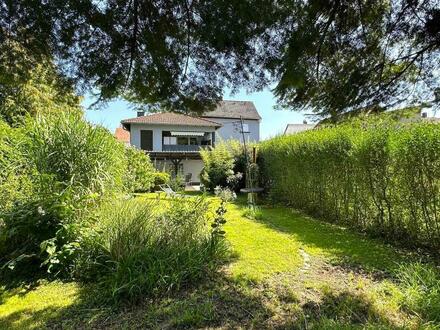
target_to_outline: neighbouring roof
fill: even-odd
[[[130,132],[121,127],[117,127],[119,128],[116,128],[114,135],[118,141],[120,141],[124,143],[129,143],[130,141]]]
[[[241,116],[243,119],[260,120],[261,118],[256,109],[252,101],[221,101],[217,106],[215,110],[204,113],[201,117],[216,118],[226,118],[239,119]]]
[[[294,134],[297,133],[313,129],[315,126],[315,124],[287,124],[286,129],[285,127],[284,135]]]
[[[191,126],[218,127],[222,126],[221,124],[213,121],[201,118],[180,114],[168,112],[162,113],[156,113],[138,117],[134,118],[126,119],[121,121],[122,124],[140,124],[163,125],[168,125]]]

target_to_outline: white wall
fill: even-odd
[[[216,132],[216,141],[223,140],[230,140],[232,139],[242,141],[241,126],[239,119],[219,118],[213,118],[209,117],[208,119],[222,124],[223,126],[219,128]],[[243,124],[247,124],[249,128],[249,134],[245,134],[247,141],[251,141],[258,142],[260,139],[260,124],[259,120],[243,120]]]
[[[194,126],[170,125],[159,125],[137,124],[131,124],[130,135],[130,144],[140,149],[141,144],[140,141],[140,130],[153,130],[153,151],[162,151],[162,131],[180,131],[203,132],[214,132],[216,128],[212,127]]]

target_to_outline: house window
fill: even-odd
[[[190,137],[189,140],[189,144],[192,145],[198,145],[197,140],[197,138],[195,137]]]
[[[244,133],[248,133],[249,131],[249,125],[247,124],[243,124],[242,128],[243,126],[243,131]]]
[[[177,140],[176,137],[166,136],[163,138],[164,140],[163,144],[166,145],[175,145],[177,144]]]
[[[177,137],[177,144],[180,145],[188,145],[188,137]]]

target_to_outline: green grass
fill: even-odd
[[[6,291],[3,287],[0,298],[0,329],[35,329],[43,327],[49,320],[57,318],[62,310],[75,304],[78,292],[78,285],[71,283],[52,282],[39,285],[37,288],[28,290],[24,288]]]
[[[366,270],[378,270],[392,272],[402,260],[402,255],[398,253],[393,249],[380,242],[368,238],[364,236],[344,228],[319,221],[304,215],[294,210],[281,207],[263,207],[261,210],[263,220],[259,222],[273,233],[281,233],[288,236],[291,240],[303,247],[305,251],[313,255],[326,257],[337,263],[346,263],[354,265],[360,265]]]
[[[230,205],[228,209],[227,218],[228,222],[225,226],[226,235],[233,249],[238,256],[236,260],[231,264],[230,269],[233,276],[237,278],[242,278],[252,280],[260,280],[270,275],[280,272],[295,272],[302,263],[301,257],[299,253],[300,243],[287,233],[274,230],[262,222],[251,220],[242,216],[243,211],[241,206],[235,205]]]
[[[129,306],[110,309],[105,306],[93,305],[89,298],[96,295],[89,288],[70,283],[45,283],[30,291],[4,290],[0,301],[0,329],[17,329],[50,327],[59,328],[131,328],[136,327],[159,329],[217,327],[226,328],[279,328],[340,329],[439,328],[435,315],[438,307],[425,304],[427,298],[432,302],[438,302],[432,293],[421,288],[425,282],[437,290],[438,284],[434,273],[426,275],[422,286],[418,281],[421,266],[412,267],[414,259],[390,246],[343,228],[318,221],[287,208],[264,206],[260,207],[258,220],[243,217],[246,208],[241,199],[228,206],[226,235],[234,253],[229,263],[218,274],[206,274],[207,278],[198,285],[184,288],[175,294]],[[144,194],[139,198],[156,199],[157,194]],[[409,269],[408,275],[394,276],[403,270]],[[399,286],[398,278],[405,278],[406,282]]]

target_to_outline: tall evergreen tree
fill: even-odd
[[[74,79],[78,87],[97,91],[102,102],[121,95],[132,101],[172,110],[200,112],[213,106],[222,97],[223,88],[256,90],[275,85],[274,91],[280,106],[290,109],[308,109],[320,116],[337,118],[339,114],[372,106],[384,108],[419,98],[429,99],[439,86],[440,16],[440,2],[436,0],[274,0],[170,0],[166,1],[140,0],[54,0],[50,1],[36,0],[5,0],[0,7],[0,43],[6,38],[14,38],[33,53],[53,56],[65,75]]]

